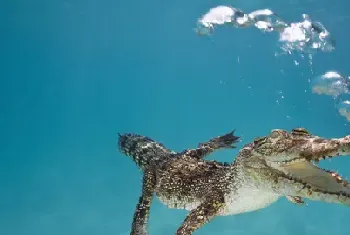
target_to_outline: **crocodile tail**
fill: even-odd
[[[119,151],[128,156],[130,156],[139,168],[144,169],[148,166],[153,162],[155,163],[163,157],[169,156],[169,154],[176,153],[168,149],[162,144],[155,141],[147,137],[132,133],[128,133],[124,134],[118,134],[119,136],[118,143]]]

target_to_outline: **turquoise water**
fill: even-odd
[[[349,3],[345,0],[330,2],[325,0],[301,1],[254,0],[200,1],[99,1],[95,0],[59,1],[34,0],[30,1],[11,0],[0,2],[1,51],[0,88],[0,164],[0,235],[103,235],[129,234],[132,218],[141,188],[141,174],[132,161],[118,152],[116,142],[118,132],[134,132],[149,136],[178,151],[195,146],[200,142],[236,128],[243,141],[240,146],[276,128],[290,129],[296,127],[306,127],[314,134],[326,137],[339,137],[350,133],[349,124],[334,108],[334,101],[328,97],[312,94],[308,79],[332,69],[349,75]],[[313,20],[321,21],[337,41],[337,49],[331,53],[319,53],[313,57],[313,76],[306,59],[297,66],[293,63],[298,56],[276,56],[276,36],[249,29],[218,30],[213,37],[198,37],[193,31],[197,19],[210,8],[220,4],[228,4],[249,11],[268,7],[290,21],[300,21],[302,13],[309,13]],[[195,234],[275,235],[309,235],[348,234],[350,210],[345,206],[308,201],[308,206],[299,207],[283,199],[265,209],[236,216],[218,217]],[[156,199],[152,206],[149,231],[151,235],[173,234],[186,216],[186,211],[168,209]],[[337,169],[342,175],[350,177],[350,158],[341,158],[320,164],[329,169]],[[237,151],[219,151],[209,159],[232,161]]]

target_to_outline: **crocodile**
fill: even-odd
[[[131,229],[131,235],[148,235],[148,221],[151,205],[154,195],[164,204],[170,208],[183,209],[189,211],[185,219],[176,231],[177,235],[191,234],[197,230],[217,216],[233,215],[258,210],[266,207],[283,197],[295,204],[303,205],[306,199],[331,203],[339,203],[350,207],[350,183],[333,171],[320,168],[317,163],[321,160],[334,157],[350,155],[350,135],[340,138],[323,138],[312,134],[304,128],[295,128],[290,131],[279,129],[271,130],[268,135],[256,138],[250,143],[244,145],[233,162],[227,163],[203,159],[218,149],[238,148],[233,144],[240,142],[240,137],[235,136],[234,131],[198,144],[197,148],[186,149],[181,152],[176,152],[169,149],[162,144],[147,137],[132,133],[119,134],[118,147],[122,153],[131,157],[143,172],[142,191],[134,213]]]

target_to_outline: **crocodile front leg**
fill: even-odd
[[[195,209],[190,212],[187,216],[185,220],[179,229],[177,230],[176,235],[190,235],[201,227],[205,224],[212,220],[218,213],[220,209],[224,206],[224,200],[223,196],[218,195],[214,195],[209,197],[208,197],[205,202],[200,205]]]
[[[197,148],[183,151],[183,154],[187,156],[193,157],[199,159],[201,159],[207,156],[212,153],[216,150],[228,148],[236,148],[233,144],[238,142],[240,138],[234,135],[234,131],[231,131],[231,132],[224,135],[213,138],[206,142],[200,143]]]
[[[151,171],[145,171],[143,179],[142,188],[142,194],[139,199],[134,215],[132,225],[131,235],[147,235],[148,233],[147,231],[150,208],[152,201],[153,195],[155,188],[155,176],[153,172]]]

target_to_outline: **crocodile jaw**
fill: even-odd
[[[341,177],[332,172],[328,172],[324,170],[319,168],[315,165],[310,162],[300,162],[293,164],[288,164],[282,167],[285,173],[291,176],[294,176],[304,181],[314,185],[315,187],[319,187],[321,189],[326,189],[329,191],[334,192],[341,191],[345,191],[349,192],[350,188],[346,186],[349,184],[345,181],[343,181]]]
[[[345,204],[350,206],[350,183],[342,179],[337,173],[319,168],[311,162],[307,161],[300,161],[282,165],[270,166],[281,172],[284,175],[278,180],[284,185],[286,185],[286,190],[290,195],[308,198],[312,200],[316,200],[328,202]]]

